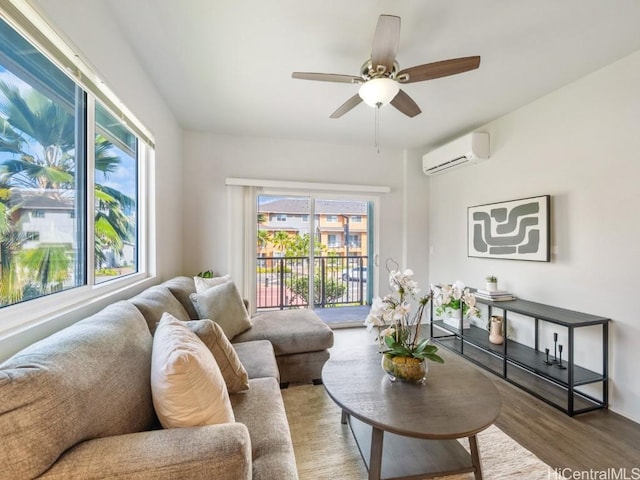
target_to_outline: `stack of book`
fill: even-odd
[[[516,300],[515,296],[507,291],[503,290],[490,291],[486,290],[478,289],[474,294],[476,298],[484,300],[495,301],[497,302],[502,301]]]

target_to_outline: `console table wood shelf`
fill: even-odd
[[[457,353],[510,382],[571,416],[608,406],[608,323],[611,319],[519,299],[510,301],[496,302],[480,299],[476,301],[487,306],[487,315],[492,317],[494,309],[500,309],[505,332],[508,324],[508,313],[513,312],[532,319],[534,331],[534,346],[529,346],[505,338],[503,345],[495,345],[489,342],[487,330],[473,325],[466,329],[454,328],[442,321],[434,319],[432,305],[430,311],[431,317],[430,334],[432,339],[443,346]],[[593,371],[574,364],[575,329],[599,325],[602,329],[602,365],[601,372]],[[545,365],[546,355],[539,347],[539,329],[541,321],[565,327],[567,332],[568,347],[563,353],[562,363],[568,368],[562,370],[555,365]],[[600,398],[576,389],[576,387],[601,383],[601,393]]]

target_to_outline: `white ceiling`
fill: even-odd
[[[184,128],[225,134],[300,139],[332,143],[373,144],[374,110],[363,103],[339,119],[329,119],[330,114],[357,91],[357,85],[291,79],[293,70],[358,75],[362,63],[369,58],[373,33],[379,14],[399,15],[402,21],[398,61],[401,68],[457,57],[481,55],[481,68],[464,74],[403,86],[423,111],[412,120],[388,105],[380,111],[380,144],[384,147],[428,148],[482,125],[610,63],[640,49],[640,0],[339,0],[104,0],[110,5],[141,63]]]

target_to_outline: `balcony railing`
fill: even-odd
[[[308,257],[257,257],[257,301],[256,305],[258,309],[281,309],[309,306],[309,280],[310,270]],[[316,308],[343,305],[364,305],[367,301],[367,256],[322,256],[314,258],[314,288],[313,301]]]

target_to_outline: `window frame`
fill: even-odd
[[[86,259],[83,263],[85,284],[0,308],[0,339],[9,337],[25,329],[43,325],[62,316],[73,318],[72,312],[83,311],[87,306],[111,303],[116,299],[123,298],[130,287],[151,285],[155,277],[155,239],[150,231],[153,206],[150,195],[150,187],[154,181],[152,165],[155,159],[155,143],[153,137],[146,128],[118,99],[80,54],[67,44],[31,6],[21,1],[18,5],[3,2],[0,6],[0,18],[4,21],[82,90],[86,98],[86,136],[77,147],[85,149],[83,196],[84,205],[82,212],[85,218],[83,239]],[[138,139],[137,159],[137,241],[136,246],[137,268],[136,272],[95,284],[94,226],[95,140],[95,108],[96,100],[116,118],[120,118]]]

